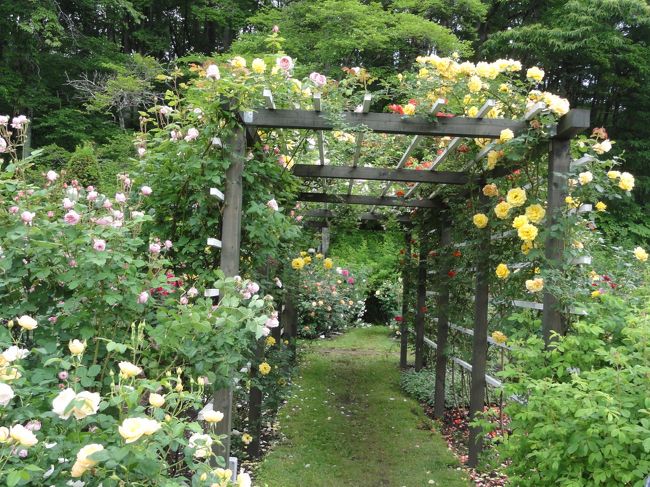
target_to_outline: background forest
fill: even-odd
[[[650,188],[650,9],[646,0],[505,1],[501,0],[393,0],[371,1],[349,0],[34,0],[0,3],[0,112],[15,115],[24,112],[32,121],[28,151],[47,146],[40,160],[44,167],[66,168],[69,174],[84,174],[87,183],[113,184],[117,172],[128,170],[129,157],[133,155],[132,133],[139,128],[139,111],[153,106],[164,90],[157,76],[178,62],[200,61],[208,54],[265,52],[265,38],[273,25],[280,25],[286,53],[298,60],[303,75],[314,69],[336,79],[342,77],[341,66],[363,66],[377,79],[390,83],[398,71],[411,67],[418,55],[432,51],[445,56],[455,51],[473,61],[503,57],[519,59],[526,65],[541,65],[546,71],[543,88],[569,98],[572,106],[590,107],[594,126],[604,126],[615,141],[614,154],[624,154],[627,169],[638,177],[635,199],[610,205],[610,212],[598,216],[601,228],[616,242],[641,242],[650,239],[650,225],[643,221],[648,209]]]

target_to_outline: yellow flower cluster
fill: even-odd
[[[487,170],[491,170],[495,168],[497,163],[504,155],[504,151],[500,150],[498,151],[496,150],[492,150],[488,152],[487,159]]]
[[[507,336],[500,331],[494,331],[491,336],[494,341],[498,344],[502,344],[506,343],[507,339]]]
[[[543,278],[533,278],[535,279],[526,280],[525,284],[528,291],[532,293],[536,293],[542,291],[544,287],[544,283]]]
[[[518,228],[518,235],[521,240],[528,241],[534,241],[538,234],[538,229],[534,225],[529,223],[526,223]]]
[[[325,258],[323,262],[323,267],[328,270],[332,269],[333,265],[333,262],[331,258]]]
[[[303,258],[301,257],[297,257],[292,260],[291,264],[292,268],[296,270],[300,270],[305,266],[305,262]]]
[[[544,208],[539,204],[532,204],[526,208],[525,213],[526,217],[533,223],[539,223],[545,218],[546,212]]]

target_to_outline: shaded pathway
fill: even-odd
[[[399,387],[399,352],[397,343],[389,339],[389,331],[384,326],[352,330],[337,339],[309,343],[293,389],[294,395],[280,412],[279,419],[285,440],[273,448],[259,468],[254,484],[259,487],[365,487],[392,486],[418,487],[432,485],[448,487],[467,487],[469,483],[440,435],[432,430],[433,424],[423,413],[418,403],[404,396]]]

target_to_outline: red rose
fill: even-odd
[[[457,273],[455,272],[457,271],[451,270],[448,272],[448,276],[451,278],[455,277]]]

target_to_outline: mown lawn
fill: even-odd
[[[398,344],[388,338],[389,330],[383,326],[353,330],[333,340],[322,340],[305,344],[307,351],[298,373],[292,396],[279,415],[282,433],[287,438],[272,450],[259,467],[253,484],[260,487],[295,487],[302,486],[352,487],[396,486],[415,487],[434,485],[453,487],[470,485],[464,473],[456,469],[460,465],[447,449],[446,444],[416,402],[404,396],[399,387]]]

